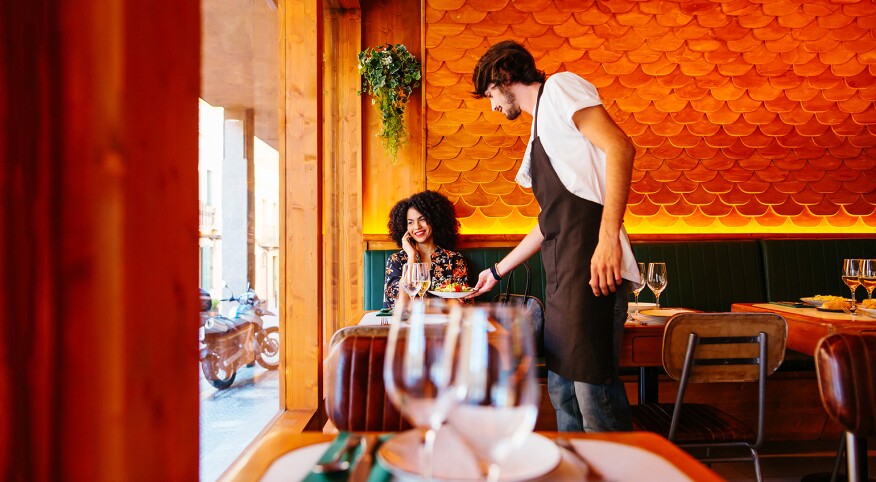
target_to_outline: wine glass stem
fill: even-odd
[[[854,313],[856,310],[855,290],[854,288],[850,288],[851,294],[851,305],[850,310]]]
[[[638,298],[639,292],[634,292],[634,298],[636,306],[635,311],[634,318],[638,323],[639,315],[639,307]]]
[[[421,462],[423,469],[424,480],[428,482],[432,480],[433,468],[433,457],[436,435],[436,431],[428,427],[423,434],[423,449],[421,453]]]
[[[486,478],[487,482],[498,482],[500,475],[500,466],[496,463],[491,463],[489,466]]]
[[[660,294],[658,291],[655,296],[656,300],[655,307],[656,309],[660,309],[660,304],[659,297],[660,299]]]

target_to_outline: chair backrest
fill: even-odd
[[[665,329],[663,343],[663,364],[667,373],[676,380],[681,379],[689,346],[693,349],[691,366],[687,381],[695,383],[722,382],[742,382],[758,380],[759,376],[760,347],[758,338],[760,333],[766,333],[767,375],[773,373],[781,364],[784,358],[787,335],[787,323],[780,315],[767,313],[681,313],[670,319]]]
[[[325,362],[325,373],[327,381],[326,406],[327,415],[339,430],[364,431],[397,431],[406,429],[411,427],[401,416],[386,396],[383,375],[383,370],[389,326],[349,326],[341,329],[334,334],[330,343],[329,355]]]
[[[856,436],[870,437],[876,435],[876,333],[861,333],[857,334],[835,334],[824,337],[816,348],[815,359],[818,382],[823,404],[830,417]]]

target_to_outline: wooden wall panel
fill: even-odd
[[[876,233],[876,29],[874,0],[795,2],[722,1],[690,2],[572,2],[555,0],[476,2],[426,1],[424,15],[428,186],[446,194],[455,202],[465,234],[525,233],[539,212],[530,193],[513,182],[528,139],[530,121],[510,121],[489,110],[489,101],[471,99],[471,73],[478,58],[495,42],[512,38],[527,46],[548,75],[562,71],[574,71],[598,87],[605,106],[638,147],[625,223],[631,234]]]
[[[282,400],[287,410],[316,411],[321,397],[320,377],[322,362],[320,326],[324,323],[323,197],[323,103],[322,99],[323,11],[322,2],[317,0],[289,0],[280,3],[281,72],[279,85],[284,94],[281,100],[282,135],[279,143],[281,164],[281,260],[281,331],[284,335],[284,352],[281,364],[286,369],[281,381]]]
[[[324,148],[326,163],[324,187],[326,230],[326,301],[326,321],[324,325],[324,351],[332,334],[343,326],[356,323],[363,303],[362,266],[362,253],[365,247],[362,237],[362,102],[357,93],[361,80],[355,60],[361,48],[361,12],[357,9],[331,9],[326,14],[324,98],[326,107],[326,120]]]
[[[4,4],[0,9],[0,37],[2,41],[0,93],[0,191],[2,195],[0,250],[0,289],[9,299],[0,328],[0,411],[0,480],[196,480],[198,467],[197,302],[197,163],[200,21],[198,3],[154,5],[99,0],[45,1]]]
[[[379,112],[371,104],[371,99],[366,95],[362,97],[363,135],[363,233],[386,233],[389,209],[399,200],[426,188],[424,162],[424,145],[423,128],[425,120],[422,105],[422,87],[414,90],[406,109],[405,119],[411,142],[399,152],[397,163],[393,165],[376,135],[379,130]],[[378,0],[362,5],[362,49],[387,43],[402,43],[422,62],[424,61],[421,46],[420,0]]]

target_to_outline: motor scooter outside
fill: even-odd
[[[231,386],[234,381],[238,368],[256,363],[269,370],[277,369],[279,365],[279,327],[264,328],[262,316],[275,316],[271,312],[263,308],[264,304],[250,287],[245,293],[236,298],[232,295],[227,299],[220,301],[237,301],[238,305],[231,310],[229,317],[223,316],[212,309],[212,300],[206,291],[201,290],[201,327],[199,331],[200,348],[200,364],[205,377],[216,389],[225,389]]]

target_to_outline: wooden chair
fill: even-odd
[[[329,353],[324,365],[327,382],[326,403],[326,414],[337,429],[351,431],[374,431],[381,432],[407,430],[411,426],[405,421],[386,396],[383,378],[383,368],[389,330],[389,326],[349,326],[337,331],[331,339]]]
[[[764,438],[764,411],[767,376],[773,373],[783,361],[787,336],[787,323],[780,315],[766,313],[682,313],[670,319],[665,328],[662,359],[664,368],[671,377],[680,382],[675,404],[656,403],[632,406],[634,428],[660,433],[681,447],[707,447],[706,457],[699,457],[702,462],[725,462],[750,460],[754,462],[757,480],[762,481],[758,452]],[[749,382],[758,381],[758,405],[756,433],[745,423],[715,407],[703,404],[683,403],[688,383]],[[740,447],[749,450],[748,456],[710,456],[708,449],[718,447]]]
[[[816,370],[822,402],[829,416],[845,429],[848,480],[852,482],[862,482],[868,480],[867,455],[867,437],[876,436],[876,332],[853,334],[835,334],[824,337],[819,343],[815,353]]]

